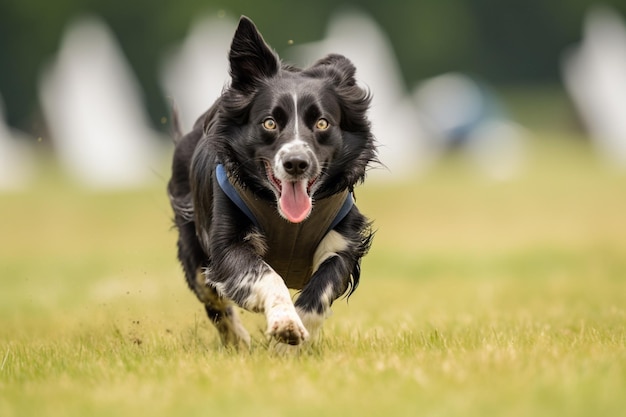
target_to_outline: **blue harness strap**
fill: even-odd
[[[335,218],[329,227],[327,231],[328,232],[336,227],[346,216],[350,211],[354,204],[354,200],[353,195],[350,191],[347,196],[341,208],[337,214]]]
[[[260,226],[256,218],[252,212],[243,200],[237,191],[230,182],[228,178],[227,172],[222,164],[218,164],[216,168],[216,173],[217,179],[221,189],[238,208],[258,227]]]
[[[261,227],[256,217],[229,180],[226,170],[222,164],[218,164],[216,168],[216,174],[219,186],[228,197],[257,227]],[[333,229],[343,220],[353,207],[354,201],[352,193],[348,193],[342,206],[328,228],[327,232]]]

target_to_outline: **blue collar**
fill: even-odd
[[[253,212],[244,201],[237,190],[232,184],[228,178],[226,170],[222,164],[218,164],[216,168],[216,174],[219,186],[222,190],[237,207],[259,228],[262,228]],[[342,206],[328,228],[327,232],[335,228],[345,217],[350,211],[354,205],[354,201],[352,193],[348,193]]]

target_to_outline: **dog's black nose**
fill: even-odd
[[[303,174],[308,168],[310,164],[306,157],[298,155],[295,155],[288,158],[283,162],[283,166],[285,170],[289,175],[296,176]]]

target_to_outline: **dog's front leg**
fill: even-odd
[[[268,325],[267,330],[267,334],[280,342],[292,345],[297,345],[309,339],[309,334],[300,317],[297,313],[288,290],[280,276],[268,266],[268,270],[256,283],[252,285],[250,295],[244,302],[247,308],[254,310],[261,310],[265,313]]]
[[[280,342],[292,345],[297,345],[309,339],[309,334],[296,311],[289,292],[282,278],[254,252],[253,248],[246,245],[236,245],[221,251],[224,255],[214,264],[220,267],[207,277],[211,277],[210,283],[217,289],[220,294],[232,300],[241,307],[250,311],[264,313],[267,321],[267,334]]]
[[[313,339],[317,336],[333,302],[347,291],[350,281],[350,277],[356,269],[361,258],[355,255],[351,249],[354,245],[343,235],[333,230],[327,234],[318,247],[314,257],[314,274],[310,280],[303,289],[295,304],[298,312]]]

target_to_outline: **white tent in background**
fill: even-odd
[[[0,95],[0,191],[7,190],[13,190],[23,188],[30,179],[34,170],[32,149],[27,146],[26,139],[23,134],[17,132],[9,127],[4,120],[4,103]]]
[[[594,8],[587,15],[584,23],[583,40],[580,46],[567,52],[562,62],[562,70],[566,87],[578,109],[584,123],[600,151],[611,161],[618,165],[626,166],[626,28],[622,19],[617,13],[607,8]]]
[[[426,138],[418,118],[418,113],[404,85],[398,64],[389,41],[377,24],[364,14],[352,11],[341,13],[332,18],[327,29],[326,39],[320,42],[295,47],[291,58],[302,65],[310,65],[316,60],[330,53],[343,54],[356,65],[358,81],[369,88],[373,94],[372,106],[370,116],[374,133],[379,143],[379,151],[381,162],[389,168],[391,176],[384,170],[372,170],[370,176],[391,178],[420,171],[427,167],[435,155],[435,149]]]
[[[422,81],[414,90],[414,99],[430,135],[437,140],[442,148],[460,147],[477,169],[493,180],[505,180],[512,179],[520,173],[525,162],[527,133],[525,129],[508,118],[506,111],[493,92],[463,73],[447,73]]]
[[[190,130],[198,117],[209,108],[221,93],[224,86],[230,78],[228,74],[229,65],[228,60],[228,53],[232,37],[236,27],[236,22],[228,18],[207,17],[194,23],[183,43],[168,54],[163,63],[161,73],[161,81],[166,93],[173,101],[178,108],[181,125],[184,133]]]
[[[102,21],[94,18],[86,18],[73,23],[66,30],[57,59],[43,75],[40,84],[40,96],[46,120],[57,152],[63,165],[81,182],[95,188],[133,187],[143,184],[154,177],[152,170],[157,154],[156,132],[150,128],[137,83],[112,34]]]

